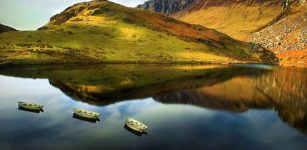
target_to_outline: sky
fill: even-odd
[[[0,24],[4,24],[19,30],[35,30],[40,27],[46,24],[52,16],[59,13],[68,7],[76,3],[87,1],[91,0],[0,0]],[[109,0],[129,7],[134,7],[148,0]]]

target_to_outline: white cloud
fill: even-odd
[[[116,3],[117,3],[130,7],[136,7],[137,5],[142,4],[146,1],[149,1],[147,0],[109,0],[112,1]]]

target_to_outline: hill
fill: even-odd
[[[17,30],[11,27],[0,24],[0,33],[5,32],[11,31],[15,31]]]
[[[251,42],[259,46],[258,50],[268,50],[274,53],[278,59],[280,65],[292,66],[307,67],[307,57],[306,50],[307,46],[306,35],[306,27],[307,23],[306,19],[307,9],[306,0],[162,0],[158,1],[150,0],[142,5],[137,6],[140,8],[146,9],[167,15],[186,22],[197,24],[217,30],[239,40]]]
[[[196,25],[192,25],[163,15],[133,8],[128,8],[118,4],[102,0],[89,2],[79,3],[68,8],[61,13],[52,17],[48,23],[37,31],[29,31],[9,32],[0,34],[0,61],[11,61],[23,63],[66,63],[70,62],[87,63],[97,62],[114,63],[125,63],[129,62],[138,63],[183,63],[210,62],[219,63],[245,61],[258,61],[261,57],[256,54],[251,54],[245,44],[215,30]]]
[[[179,5],[183,2],[179,0],[170,0],[169,6],[159,6],[161,7],[171,9],[171,6],[178,6],[171,3],[172,2],[177,2],[177,3],[181,9],[176,9],[177,7],[173,8],[177,11],[171,11],[174,13],[167,13],[161,12],[183,21],[202,25],[206,27],[215,29],[232,37],[237,39],[244,40],[247,38],[247,35],[255,30],[259,27],[265,25],[278,15],[281,11],[280,3],[279,0],[196,0],[192,1],[188,0],[184,0],[187,6],[185,7]],[[159,3],[153,0],[146,2],[152,4],[148,6],[158,7]],[[157,10],[149,7],[148,10],[154,10],[158,12]],[[167,0],[161,0],[165,2]]]

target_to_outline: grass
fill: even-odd
[[[236,39],[245,40],[247,39],[247,35],[254,31],[260,27],[267,24],[273,19],[280,14],[281,10],[280,5],[270,5],[267,3],[261,4],[263,5],[258,4],[254,4],[250,5],[251,4],[235,4],[231,5],[231,4],[223,6],[215,6],[209,7],[202,9],[198,9],[189,13],[182,14],[176,18],[184,21],[202,25],[206,27],[212,28],[227,34]]]
[[[27,64],[32,63],[47,63],[94,62],[135,62],[158,63],[201,62],[213,62],[217,63],[230,62],[235,59],[246,60],[256,60],[249,53],[246,47],[241,43],[219,32],[199,26],[192,25],[154,13],[152,13],[138,9],[129,8],[110,2],[89,2],[77,4],[67,9],[62,13],[51,18],[49,23],[37,31],[28,31],[6,32],[0,34],[0,61],[13,61]]]

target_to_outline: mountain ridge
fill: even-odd
[[[228,5],[244,3],[251,5],[258,3],[268,3],[265,5],[269,6],[274,5],[278,5],[282,6],[282,4],[280,0],[149,0],[137,6],[137,8],[147,9],[147,10],[160,13],[171,16],[181,11],[187,10],[191,12],[194,11],[207,7],[211,7],[224,5],[224,6]]]
[[[268,50],[272,52],[276,55],[280,65],[303,67],[307,67],[307,42],[304,38],[306,34],[306,29],[303,27],[307,25],[306,17],[307,9],[306,0],[199,0],[191,2],[189,6],[174,13],[169,14],[157,11],[159,13],[163,13],[176,19],[195,24],[199,24],[203,26],[217,30],[239,40],[249,42],[259,46],[256,50],[262,51],[263,50]],[[162,2],[176,2],[187,1],[185,0],[151,0],[146,3],[153,8],[143,8],[154,12],[153,6],[158,5]],[[171,7],[163,6],[165,8],[169,8]],[[138,6],[142,9],[142,5]],[[152,3],[151,6],[147,3]]]

